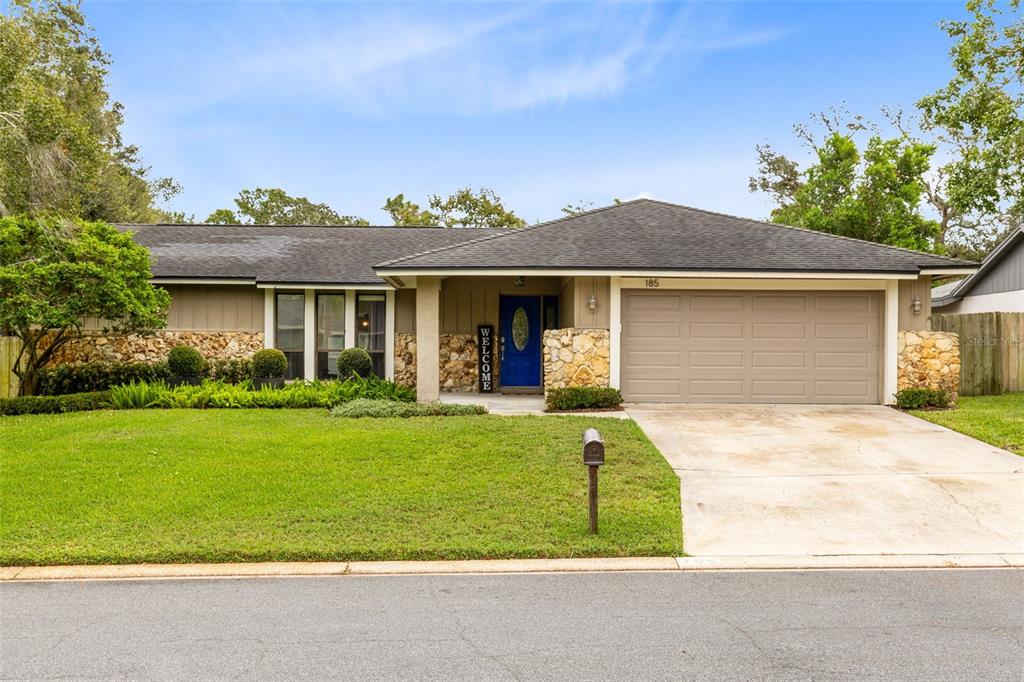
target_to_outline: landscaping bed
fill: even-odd
[[[1009,393],[997,396],[961,396],[955,409],[947,410],[915,410],[910,412],[915,416],[960,432],[987,443],[1024,456],[1024,393]]]
[[[681,553],[679,483],[672,470],[635,424],[617,419],[481,416],[402,419],[336,419],[323,410],[188,410],[168,409],[6,417],[0,459],[0,565],[97,563],[506,558],[673,555]],[[580,434],[588,426],[598,426],[606,440],[607,464],[601,470],[601,533],[595,537],[587,533],[587,479],[580,452]]]

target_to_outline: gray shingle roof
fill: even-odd
[[[411,256],[393,258],[377,266],[378,272],[482,268],[524,270],[533,268],[626,271],[792,271],[870,273],[916,273],[927,267],[973,266],[974,263],[827,234],[731,216],[648,199],[640,199],[515,231],[492,234],[467,243],[437,248]]]
[[[214,225],[120,225],[120,229],[134,231],[136,241],[149,249],[154,257],[152,267],[154,278],[173,278],[253,279],[259,282],[327,283],[338,284],[378,284],[383,282],[374,272],[373,264],[396,257],[472,240],[502,230],[424,228]]]

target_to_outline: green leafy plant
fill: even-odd
[[[373,371],[372,359],[366,350],[359,348],[350,348],[341,352],[338,357],[337,361],[338,377],[343,380],[354,376],[365,378],[370,376]]]
[[[166,362],[152,364],[139,362],[113,362],[95,361],[81,364],[64,364],[42,370],[39,375],[37,395],[61,395],[86,392],[104,391],[114,386],[141,381],[154,382],[171,376]]]
[[[907,388],[896,392],[896,404],[899,409],[909,410],[927,408],[937,408],[944,409],[950,406],[951,398],[948,392],[939,389],[921,388]]]
[[[277,349],[265,349],[257,352],[253,355],[252,362],[252,377],[263,378],[280,378],[285,376],[287,372],[288,366],[287,358],[283,352]]]
[[[197,349],[185,345],[179,345],[172,348],[169,353],[167,363],[171,375],[176,377],[191,378],[197,378],[201,377],[206,367],[204,359]]]
[[[238,384],[249,380],[253,372],[253,360],[248,358],[235,358],[231,359],[215,358],[207,361],[207,374],[210,378],[232,384]]]
[[[110,391],[110,405],[116,409],[139,409],[157,406],[159,401],[169,390],[163,382],[150,383],[143,381],[141,382],[132,382],[126,385],[112,387]]]
[[[36,414],[48,414],[95,410],[109,407],[110,392],[86,392],[56,396],[26,396],[4,399],[0,399],[0,415],[5,416]]]
[[[375,399],[357,399],[332,408],[331,415],[335,417],[356,418],[404,418],[428,416],[466,416],[487,414],[485,406],[473,404],[415,403],[406,403]]]
[[[614,388],[585,386],[587,387],[572,387],[549,389],[546,395],[546,410],[551,411],[560,411],[590,409],[609,409],[619,407],[623,401],[620,391]]]

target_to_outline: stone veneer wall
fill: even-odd
[[[475,334],[441,334],[439,340],[439,370],[441,391],[449,392],[476,391],[478,387],[478,355]],[[416,335],[411,333],[397,333],[395,340],[395,382],[411,387],[416,384]]]
[[[899,332],[898,347],[897,390],[908,388],[923,388],[942,389],[948,392],[955,403],[958,396],[960,375],[960,356],[958,335],[954,333],[937,331],[916,330]]]
[[[610,331],[605,329],[566,328],[546,330],[543,336],[543,350],[544,384],[545,389],[575,386],[592,386],[607,387],[610,383]]]
[[[416,335],[412,333],[395,333],[395,348],[394,379],[396,383],[409,387],[414,387],[416,383]]]
[[[264,332],[212,331],[170,331],[162,330],[150,335],[121,335],[96,331],[85,331],[82,336],[67,343],[56,352],[49,365],[95,361],[148,362],[153,363],[166,360],[168,353],[172,347],[182,344],[194,347],[206,358],[220,358],[224,359],[245,358],[264,348]]]

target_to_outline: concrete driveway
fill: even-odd
[[[751,405],[640,405],[627,406],[628,412],[666,457],[681,479],[685,552],[693,556],[730,555],[1021,554],[1024,550],[1024,458],[883,406]]]

